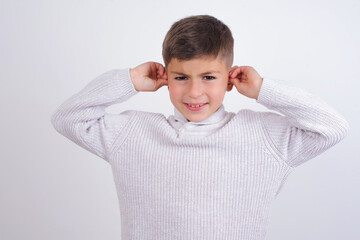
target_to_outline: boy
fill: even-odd
[[[52,123],[56,130],[77,144],[107,161],[112,168],[120,205],[122,239],[208,239],[265,239],[271,205],[289,173],[297,166],[320,154],[344,138],[349,128],[347,121],[321,99],[305,91],[275,80],[260,77],[254,68],[247,66],[233,66],[233,37],[228,27],[216,18],[206,15],[198,15],[182,19],[172,25],[163,42],[163,55],[165,66],[155,62],[147,62],[136,67],[109,71],[95,78],[81,91],[62,104],[52,117]],[[117,114],[105,113],[106,107],[126,100],[141,91],[155,91],[163,86],[167,86],[175,114],[167,118],[162,114],[130,110]],[[226,112],[222,103],[226,91],[232,91],[233,85],[240,94],[255,99],[259,103],[284,115],[268,112],[259,112],[243,109],[236,113]]]

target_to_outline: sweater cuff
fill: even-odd
[[[98,90],[98,94],[102,94],[104,98],[108,100],[115,101],[111,103],[116,103],[124,101],[137,94],[138,93],[135,88],[131,80],[130,73],[130,68],[124,68],[122,69],[114,69],[104,73],[91,83],[97,85],[94,87]]]
[[[131,68],[126,68],[122,69],[116,70],[117,72],[118,80],[120,80],[120,84],[116,85],[122,90],[120,91],[130,95],[134,95],[138,93],[138,91],[136,91],[135,87],[131,79],[131,77],[130,72]]]
[[[129,68],[125,68],[121,69],[116,69],[110,70],[100,75],[93,80],[82,90],[83,94],[90,95],[96,95],[91,97],[95,99],[103,104],[108,105],[122,102],[133,96],[138,93],[135,89],[130,77]]]
[[[271,79],[267,78],[263,78],[263,79],[259,94],[257,99],[256,102],[261,104],[266,105],[271,102],[274,101],[276,102],[276,94],[274,94],[274,91],[276,87],[276,82]]]
[[[299,102],[299,98],[304,104],[309,102],[310,93],[304,91],[292,85],[288,82],[281,80],[272,79],[268,78],[263,78],[262,86],[261,86],[257,101],[256,102],[261,104],[271,109],[281,106],[285,104],[289,104],[289,100],[292,103]],[[317,96],[312,96],[315,97]]]

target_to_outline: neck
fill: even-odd
[[[172,127],[177,131],[178,135],[189,136],[205,136],[209,135],[220,128],[230,120],[231,116],[225,109],[223,105],[221,105],[218,110],[211,115],[207,118],[202,121],[198,122],[192,122],[187,119],[178,109],[174,108],[174,115],[169,116],[168,120]]]

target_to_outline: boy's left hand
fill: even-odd
[[[250,98],[256,99],[257,100],[263,80],[261,77],[253,67],[249,66],[233,66],[230,71],[229,74],[229,84],[231,84],[230,89],[231,90],[232,89],[232,85],[236,85],[235,86],[238,92]]]

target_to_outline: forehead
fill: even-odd
[[[169,72],[173,71],[185,73],[194,72],[204,72],[217,71],[221,72],[227,70],[225,65],[222,59],[218,57],[217,58],[211,57],[197,57],[199,58],[194,58],[190,60],[180,60],[175,58],[171,59],[171,60],[167,67]]]

